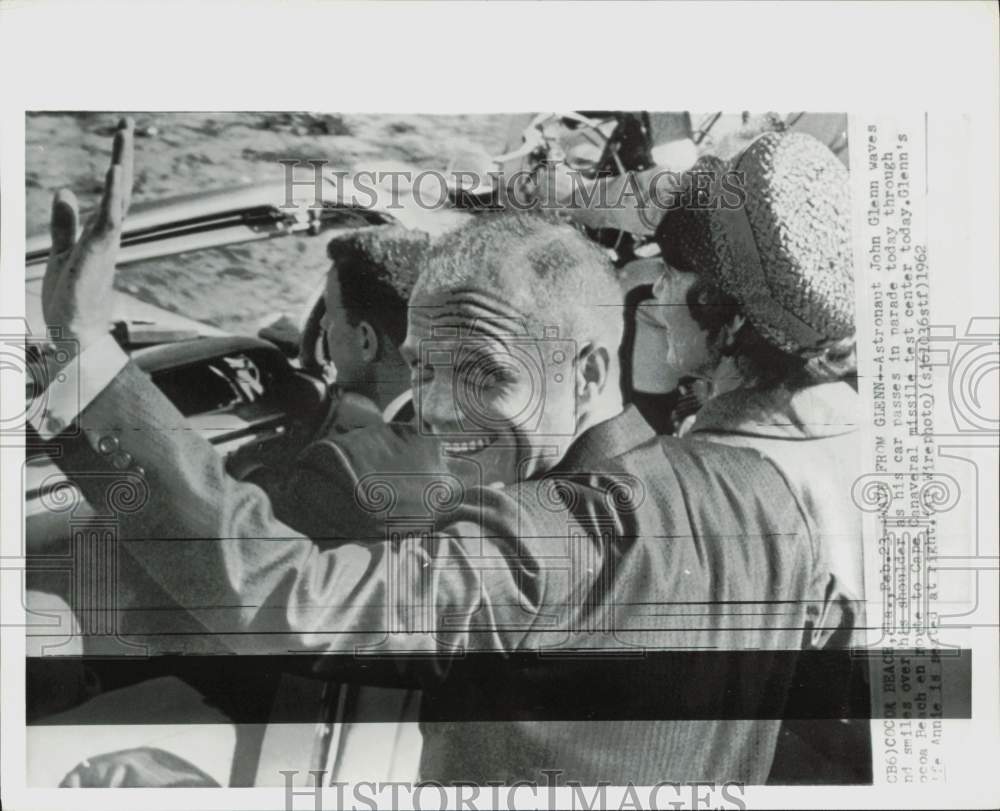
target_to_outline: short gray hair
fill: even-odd
[[[412,301],[421,295],[430,296],[470,287],[484,289],[501,297],[526,318],[528,331],[541,338],[546,328],[557,327],[560,336],[581,344],[593,342],[617,351],[623,332],[623,295],[609,256],[571,225],[544,214],[505,211],[480,215],[470,223],[439,238],[424,257],[423,269],[414,288]]]

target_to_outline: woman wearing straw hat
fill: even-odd
[[[851,615],[863,594],[860,515],[851,500],[852,485],[861,474],[855,375],[854,298],[848,174],[841,162],[820,142],[807,135],[767,133],[727,165],[713,158],[700,161],[692,171],[707,171],[741,187],[743,202],[737,209],[687,207],[670,211],[657,230],[665,268],[654,288],[656,320],[669,332],[667,360],[675,374],[688,374],[710,382],[713,394],[684,432],[690,440],[753,447],[772,460],[801,500],[839,583],[841,609]],[[850,782],[867,777],[868,725],[851,722],[801,721],[784,723],[770,779]],[[829,639],[828,645],[861,645],[859,638]]]
[[[710,379],[714,393],[687,431],[691,439],[755,447],[773,460],[808,505],[843,581],[856,595],[861,592],[860,525],[849,496],[861,462],[858,440],[857,395],[850,382],[855,372],[854,305],[849,187],[846,168],[823,144],[808,135],[767,133],[757,139],[728,165],[700,163],[698,169],[713,166],[716,180],[739,184],[744,202],[736,208],[687,206],[667,213],[657,230],[665,271],[654,287],[657,318],[670,335],[667,361],[675,372]]]

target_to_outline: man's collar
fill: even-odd
[[[561,460],[552,470],[553,473],[574,470],[586,470],[601,461],[617,456],[654,438],[656,434],[634,406],[628,406],[623,412],[588,429],[575,440]]]
[[[413,393],[412,389],[406,389],[398,395],[383,409],[382,416],[383,421],[387,423],[397,421],[410,421],[407,419],[399,419],[400,412],[403,411],[404,407],[412,404]]]
[[[689,434],[712,432],[785,439],[813,439],[841,435],[855,431],[859,425],[858,394],[845,382],[832,382],[819,384],[796,390],[781,388],[761,391],[757,390],[737,389],[712,398],[698,413]]]

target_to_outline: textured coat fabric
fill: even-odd
[[[81,415],[82,438],[67,441],[61,464],[94,504],[123,503],[113,488],[134,485],[136,496],[116,513],[123,553],[119,627],[152,651],[351,654],[336,660],[336,678],[375,679],[364,653],[414,653],[394,670],[425,689],[423,778],[441,781],[544,780],[543,770],[560,770],[564,780],[654,783],[663,780],[764,781],[771,763],[778,721],[752,721],[754,704],[781,690],[791,675],[783,665],[764,679],[734,666],[717,673],[691,668],[675,675],[646,665],[648,652],[700,649],[782,651],[822,645],[843,625],[830,591],[830,569],[797,495],[774,465],[754,449],[658,438],[634,410],[594,427],[575,442],[556,469],[539,479],[500,489],[429,468],[426,442],[408,439],[406,460],[388,471],[379,461],[393,458],[403,437],[391,433],[372,453],[326,444],[315,451],[328,467],[314,461],[312,484],[347,529],[319,539],[301,535],[277,519],[263,490],[227,477],[222,461],[140,371],[130,364]],[[581,663],[577,684],[560,670],[560,691],[601,714],[601,702],[652,700],[669,693],[680,706],[700,705],[711,719],[713,706],[737,695],[750,720],[543,720],[549,661],[568,656]],[[535,657],[527,670],[463,677],[463,663],[477,653]],[[534,690],[540,713],[486,722],[488,704]],[[621,683],[587,679],[589,668],[623,653],[636,658]],[[128,454],[141,471],[115,472],[107,451]],[[455,707],[480,708],[479,720],[456,720]]]
[[[863,558],[861,514],[852,500],[853,487],[863,472],[859,430],[860,414],[857,392],[845,382],[830,382],[797,389],[736,390],[714,398],[700,411],[689,434],[690,438],[758,449],[773,462],[796,493],[810,526],[828,561],[840,604],[836,609],[841,615],[854,614],[850,621],[842,622],[844,636],[833,643],[846,647],[865,646],[863,614]],[[792,719],[784,721],[769,780],[781,783],[865,783],[871,780],[870,723],[865,719]],[[849,676],[817,689],[841,691],[843,704],[850,705],[852,691],[868,681],[864,660],[857,660]],[[810,673],[797,674],[796,682],[809,684]]]
[[[860,598],[863,594],[861,513],[852,500],[853,487],[862,474],[862,458],[859,429],[860,417],[857,393],[846,382],[829,382],[792,390],[781,387],[757,391],[736,390],[710,400],[698,414],[689,437],[757,449],[774,463],[794,491],[844,593]]]

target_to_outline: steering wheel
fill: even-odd
[[[321,291],[310,310],[301,330],[298,356],[298,360],[302,370],[325,379],[329,377],[329,369],[332,363],[328,353],[322,323],[326,313],[326,304],[324,295]]]
[[[298,356],[299,368],[286,385],[289,405],[290,427],[286,433],[264,445],[247,445],[235,452],[227,463],[230,474],[240,479],[254,481],[261,476],[274,475],[309,443],[358,428],[382,422],[382,413],[375,403],[362,395],[340,389],[333,380],[332,363],[327,351],[322,324],[326,311],[325,297],[321,293],[311,308],[301,330]]]
[[[381,412],[373,401],[357,393],[340,389],[333,381],[332,369],[333,365],[327,349],[322,323],[326,312],[325,296],[320,293],[310,311],[302,328],[298,358],[301,371],[324,384],[327,391],[326,410],[323,416],[312,423],[313,438],[319,438],[375,423],[380,423],[382,418]]]

